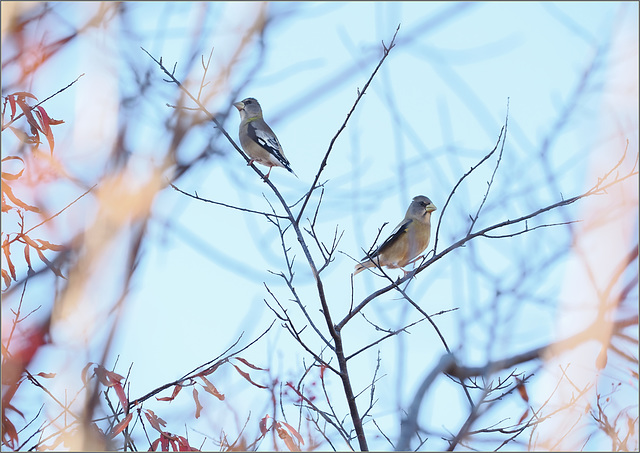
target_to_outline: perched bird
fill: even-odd
[[[437,208],[427,196],[416,196],[408,208],[404,218],[387,239],[379,246],[377,250],[362,259],[360,263],[356,265],[353,276],[367,268],[379,266],[385,266],[391,269],[402,268],[416,260],[429,244],[431,229],[431,214]]]
[[[256,99],[252,98],[247,98],[242,101],[233,104],[238,110],[240,115],[241,121],[239,128],[239,137],[241,145],[250,158],[249,164],[257,162],[270,168],[265,178],[268,179],[271,170],[273,166],[283,167],[295,175],[290,165],[276,136],[272,130],[263,119],[263,115],[261,107]]]

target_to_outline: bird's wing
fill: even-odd
[[[404,235],[405,235],[409,226],[413,221],[412,219],[406,219],[399,224],[385,241],[380,245],[376,251],[371,254],[371,257],[374,257],[384,252],[385,249],[389,247],[398,240]],[[368,258],[366,256],[363,260]]]
[[[277,159],[286,168],[290,171],[290,165],[288,161],[281,152],[281,146],[276,136],[271,131],[258,128],[251,121],[248,125],[248,136]]]

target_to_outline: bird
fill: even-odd
[[[275,166],[282,167],[297,176],[291,167],[275,134],[264,120],[261,106],[256,99],[251,97],[233,104],[238,110],[240,115],[241,121],[239,128],[239,137],[241,146],[250,158],[248,165],[254,162],[257,162],[270,168],[265,178],[269,178],[271,169]]]
[[[418,259],[420,254],[426,249],[430,241],[431,227],[431,213],[437,209],[431,200],[427,196],[420,195],[414,197],[406,212],[404,219],[400,222],[388,238],[372,253],[362,259],[355,267],[354,276],[367,268],[384,266],[390,269],[402,268]],[[408,273],[402,269],[405,275]]]

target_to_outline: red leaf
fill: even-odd
[[[17,102],[19,106],[22,110],[26,119],[29,124],[31,128],[31,132],[34,136],[38,136],[38,131],[42,131],[39,125],[36,120],[33,116],[32,112],[32,108],[26,103],[23,97],[18,97]]]
[[[256,370],[267,371],[268,371],[268,369],[264,369],[256,366],[252,364],[246,360],[242,358],[238,357],[234,357],[235,359],[240,361],[251,368]]]
[[[161,427],[162,426],[166,426],[166,422],[162,419],[156,416],[154,412],[152,410],[148,409],[144,411],[147,418],[152,427],[162,434],[163,431]]]
[[[172,401],[178,394],[182,388],[182,386],[178,384],[179,385],[174,386],[174,389],[172,394],[170,397],[156,398],[159,401]]]
[[[129,404],[123,388],[121,384],[118,382],[113,385],[114,389],[122,407],[125,411],[125,413],[128,413]]]
[[[37,106],[36,109],[42,126],[41,129],[45,135],[48,141],[50,148],[52,154],[54,147],[54,137],[50,127],[50,119],[44,108],[41,106]]]
[[[259,388],[266,389],[267,387],[256,383],[253,381],[251,379],[249,374],[241,370],[235,365],[233,365],[236,370],[247,380],[252,384],[257,387]]]
[[[10,95],[6,98],[8,98],[10,104],[11,110],[11,118],[12,120],[15,116],[16,110],[16,104],[15,100],[14,95]]]
[[[262,418],[259,424],[259,427],[261,432],[264,437],[268,431],[268,427],[267,429],[266,424],[269,418],[269,417],[268,413],[265,417]]]
[[[205,384],[206,385],[202,387],[209,393],[213,395],[219,399],[221,401],[225,399],[225,395],[220,393],[213,384],[209,381],[203,376],[199,376],[204,382]]]
[[[193,391],[193,397],[196,404],[196,410],[195,417],[197,420],[200,416],[200,413],[203,408],[199,401],[197,389],[194,386]]]
[[[47,373],[41,372],[36,375],[38,376],[49,379],[50,378],[54,378],[56,375],[56,373]]]
[[[39,99],[32,94],[28,92],[16,92],[9,96],[15,96],[19,98],[24,97],[28,97],[33,99],[37,101]]]
[[[190,446],[187,439],[181,436],[176,436],[178,442],[179,450],[180,451],[200,451],[196,448]]]
[[[129,413],[124,419],[115,426],[114,427],[111,433],[111,437],[114,437],[125,429],[133,418],[133,413]]]

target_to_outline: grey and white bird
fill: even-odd
[[[384,266],[390,269],[402,268],[418,259],[420,254],[426,249],[430,241],[431,225],[431,213],[437,209],[428,196],[415,196],[407,210],[404,218],[387,239],[372,253],[362,259],[360,263],[356,265],[353,276],[367,268]]]
[[[241,146],[250,158],[249,164],[257,162],[270,168],[265,179],[269,178],[270,172],[273,167],[280,167],[284,168],[295,175],[291,167],[275,134],[264,120],[261,106],[255,98],[247,98],[242,101],[233,104],[238,110],[240,115],[241,121],[239,128],[239,137]]]

